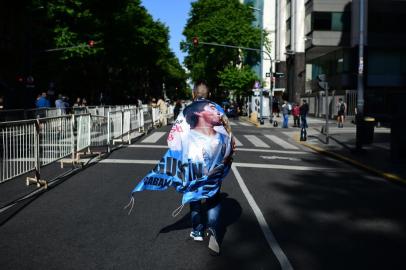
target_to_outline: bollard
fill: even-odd
[[[300,141],[306,141],[307,139],[307,133],[306,128],[302,127],[301,129],[300,136]]]

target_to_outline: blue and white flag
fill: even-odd
[[[169,149],[160,161],[138,184],[132,191],[132,197],[135,192],[146,190],[165,190],[169,187],[173,187],[179,192],[183,193],[182,204],[183,205],[193,201],[210,198],[219,191],[221,182],[227,174],[231,165],[231,157],[233,150],[231,129],[227,118],[222,108],[215,103],[204,99],[200,99],[187,106],[177,118],[168,135],[167,140]]]

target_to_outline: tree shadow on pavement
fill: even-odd
[[[406,228],[406,220],[404,214],[406,199],[404,195],[405,189],[378,179],[371,179],[355,171],[351,173],[338,173],[332,174],[326,173],[304,172],[290,176],[279,176],[284,181],[277,181],[263,185],[285,200],[274,203],[273,207],[268,207],[266,214],[268,220],[272,220],[272,227],[285,250],[291,257],[293,263],[300,267],[306,265],[311,269],[397,269],[402,268],[406,239],[404,232]]]

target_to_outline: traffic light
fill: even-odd
[[[93,47],[95,45],[95,41],[93,40],[88,40],[87,44],[88,44],[89,47]]]
[[[278,78],[284,78],[285,76],[285,74],[281,72],[274,72],[273,75],[273,77]]]
[[[326,90],[328,87],[327,76],[324,74],[319,74],[317,77],[319,89],[320,87],[322,90]]]
[[[198,37],[193,37],[192,40],[193,46],[196,47],[200,44],[199,43]]]
[[[16,78],[17,82],[20,83],[24,83],[25,82],[25,78],[21,75],[17,75]]]

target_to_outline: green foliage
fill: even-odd
[[[164,84],[171,99],[186,93],[186,73],[169,47],[169,30],[164,24],[158,21],[154,21],[152,17],[142,5],[140,0],[69,0],[31,0],[30,10],[36,10],[33,27],[34,38],[33,43],[37,50],[58,49],[37,55],[34,64],[36,77],[40,77],[45,81],[56,81],[60,92],[68,94],[73,98],[77,96],[86,96],[90,103],[96,103],[101,92],[110,99],[110,103],[126,103],[134,101],[135,97],[146,99],[150,97],[161,95]],[[93,40],[96,44],[92,47],[88,46],[88,40]]]
[[[252,10],[247,6],[242,4],[237,0],[200,0],[192,3],[192,9],[187,24],[184,29],[183,33],[187,40],[181,44],[182,50],[189,53],[184,62],[189,70],[192,80],[206,79],[216,99],[224,98],[224,86],[229,84],[230,80],[226,82],[221,80],[231,74],[242,75],[237,72],[233,72],[230,68],[226,72],[226,68],[231,64],[235,63],[238,58],[240,53],[238,49],[227,48],[214,46],[200,45],[196,48],[191,45],[191,41],[194,36],[198,37],[200,42],[206,42],[253,48],[260,48],[260,42],[261,30],[253,25],[254,18]],[[254,51],[244,51],[246,64],[251,65],[257,63],[260,59],[259,53]],[[241,88],[239,85],[231,87],[236,90]],[[246,74],[245,70],[240,72]]]
[[[224,90],[224,91],[228,91],[235,96],[240,97],[245,97],[250,95],[254,84],[258,79],[257,75],[253,72],[251,68],[247,67],[241,68],[235,67],[230,65],[223,70],[225,71],[220,71],[218,76],[221,82],[220,85]]]

